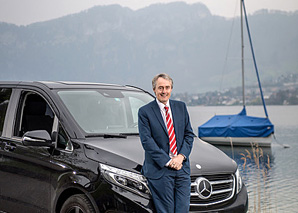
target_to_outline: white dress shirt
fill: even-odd
[[[157,99],[156,100],[158,105],[160,109],[161,114],[163,118],[166,128],[167,126],[166,117],[166,113],[165,106],[167,106],[169,108],[168,111],[169,114],[173,122],[173,120],[171,110],[170,104],[169,103],[169,99],[166,104],[166,105],[162,103]],[[170,150],[169,153],[169,155],[172,159],[175,155]],[[165,166],[168,166],[171,160],[167,162]]]
[[[173,122],[173,120],[171,110],[170,104],[169,103],[169,99],[168,102],[167,101],[166,105],[162,103],[157,99],[156,100],[160,109],[161,113],[162,116],[166,127],[167,127],[166,117],[166,113],[165,106],[169,107],[168,108],[168,112]]]

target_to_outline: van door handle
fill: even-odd
[[[4,148],[5,151],[14,151],[16,149],[16,145],[7,143],[5,143]]]

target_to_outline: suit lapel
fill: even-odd
[[[176,124],[176,120],[178,120],[174,118],[176,118],[178,114],[177,115],[176,107],[175,103],[170,100],[169,104],[170,102],[170,104],[172,115],[174,129],[176,129],[177,125]],[[176,136],[177,138],[177,135]]]
[[[155,99],[152,105],[152,108],[155,115],[156,115],[157,119],[162,127],[166,134],[168,134],[168,132],[163,119],[161,114],[160,109]]]
[[[177,108],[175,102],[174,102],[170,100],[169,104],[170,102],[170,104],[172,115],[173,124],[175,132],[176,142],[178,150],[179,150],[179,144],[178,144],[179,142],[178,137],[179,139],[178,123],[177,123],[178,121],[177,116],[179,115],[179,111],[178,113]]]

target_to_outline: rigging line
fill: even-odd
[[[240,11],[241,15],[240,13],[241,27],[241,63],[242,79],[242,95],[243,103],[243,107],[244,109],[246,104],[245,101],[245,84],[244,77],[245,79],[244,64],[244,44],[243,27],[243,9],[241,1],[240,4]]]
[[[236,15],[237,9],[237,3],[235,3],[234,15],[232,20],[232,24],[231,28],[228,42],[227,49],[225,57],[224,65],[222,71],[221,78],[220,82],[219,91],[222,91],[224,74],[226,73],[228,57],[231,45],[232,35],[233,30],[234,28]],[[220,98],[218,95],[217,103],[219,103],[219,98]],[[238,3],[238,0],[237,1]]]
[[[273,138],[274,138],[276,143],[284,148],[289,148],[291,147],[287,144],[283,144],[278,141],[275,135],[276,134],[273,134]]]
[[[252,55],[255,69],[256,73],[259,86],[261,97],[266,118],[268,118],[268,115],[263,94],[263,93],[260,80],[257,66],[255,56],[253,47],[252,42],[250,31],[248,23],[247,15],[245,6],[244,1],[245,0],[242,0],[242,2],[245,18],[246,26],[248,34],[251,50]]]

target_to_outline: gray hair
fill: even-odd
[[[155,89],[156,85],[156,80],[157,82],[158,78],[162,78],[171,82],[171,86],[173,89],[173,82],[172,78],[167,74],[165,73],[161,73],[157,75],[152,79],[152,88]]]

